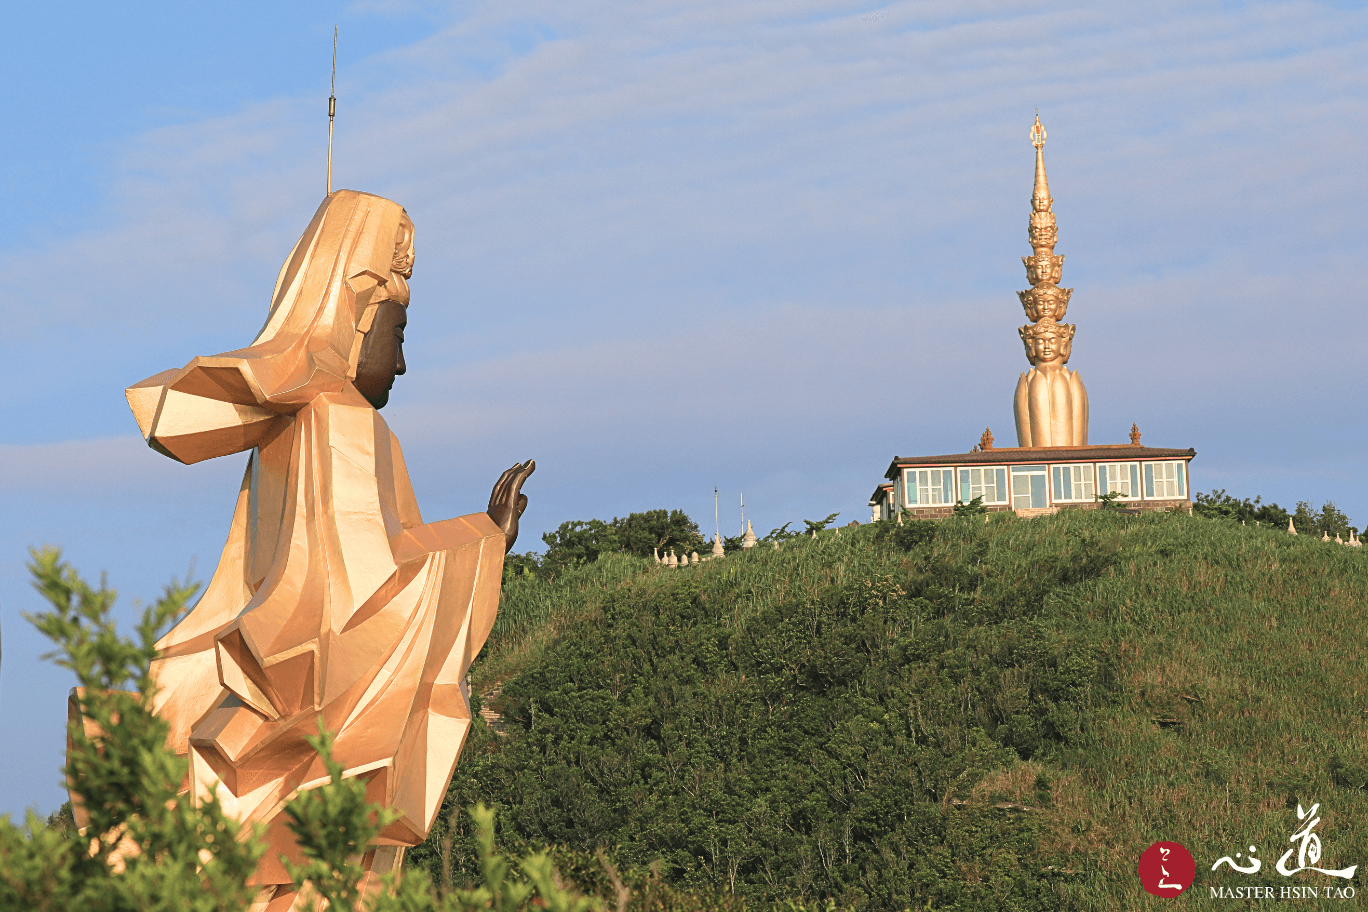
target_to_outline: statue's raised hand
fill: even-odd
[[[529,460],[526,464],[519,463],[504,472],[494,487],[489,502],[487,513],[495,523],[501,527],[506,537],[506,553],[511,550],[518,536],[519,519],[527,507],[528,497],[520,492],[524,482],[535,470],[535,460]]]

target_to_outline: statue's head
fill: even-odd
[[[1033,286],[1044,283],[1051,284],[1058,284],[1061,278],[1064,255],[1042,254],[1022,258],[1026,271],[1029,284]]]
[[[1018,294],[1028,319],[1035,321],[1061,321],[1066,313],[1072,289],[1063,289],[1051,284],[1041,284]]]
[[[1025,347],[1027,356],[1032,366],[1041,369],[1058,368],[1068,362],[1071,352],[1071,342],[1077,326],[1056,323],[1052,321],[1043,321],[1037,324],[1020,328],[1019,332]]]
[[[403,208],[391,200],[357,191],[337,190],[324,199],[280,270],[266,323],[249,347],[225,354],[239,361],[247,405],[269,403],[271,409],[285,413],[304,406],[321,394],[341,392],[352,382],[376,408],[385,403],[393,378],[404,371],[400,341],[410,296],[408,281],[413,269],[414,226]]]

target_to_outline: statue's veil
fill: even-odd
[[[379,302],[397,296],[412,268],[412,231],[403,208],[390,200],[357,191],[339,190],[326,197],[290,254],[278,276],[267,321],[250,347],[220,355],[195,358],[185,368],[163,372],[127,390],[130,405],[150,446],[186,464],[251,448],[267,436],[280,416],[296,411],[321,393],[338,391],[354,377],[361,344]]]

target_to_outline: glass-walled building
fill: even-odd
[[[969,503],[977,496],[990,511],[1013,510],[1028,516],[1065,507],[1094,508],[1103,495],[1114,493],[1124,507],[1146,510],[1192,509],[1187,465],[1195,455],[1194,449],[1168,449],[1126,444],[1096,446],[1047,448],[995,448],[961,454],[893,459],[886,474],[887,481],[876,488],[870,503],[875,518],[893,518],[900,508],[911,518],[938,518],[950,515],[956,503]]]

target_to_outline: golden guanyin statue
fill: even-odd
[[[1037,152],[1029,238],[1034,254],[1023,259],[1031,289],[1018,293],[1027,316],[1034,323],[1019,330],[1032,370],[1021,375],[1013,402],[1019,447],[1086,446],[1088,431],[1088,395],[1078,374],[1066,368],[1076,327],[1059,322],[1065,317],[1072,290],[1058,287],[1064,256],[1052,253],[1058,236],[1042,155],[1046,134],[1037,117],[1030,136]]]
[[[328,774],[305,739],[323,723],[336,735],[334,754],[350,777],[365,780],[369,799],[401,813],[362,857],[369,880],[400,865],[405,848],[423,841],[432,826],[471,722],[465,676],[495,622],[504,553],[512,546],[527,499],[519,490],[535,464],[515,465],[495,485],[487,512],[426,524],[419,511],[397,440],[379,413],[405,364],[402,351],[413,262],[413,225],[399,204],[371,195],[342,189],[327,196],[281,269],[265,326],[250,346],[156,375],[128,390],[129,403],[151,448],[185,463],[251,451],[221,560],[201,600],[157,645],[155,711],[171,724],[171,746],[190,761],[184,790],[196,798],[216,793],[226,811],[240,821],[263,824],[268,847],[253,881],[261,890],[254,910],[289,910],[299,901],[280,856],[301,860],[281,811],[292,795],[325,782]]]

